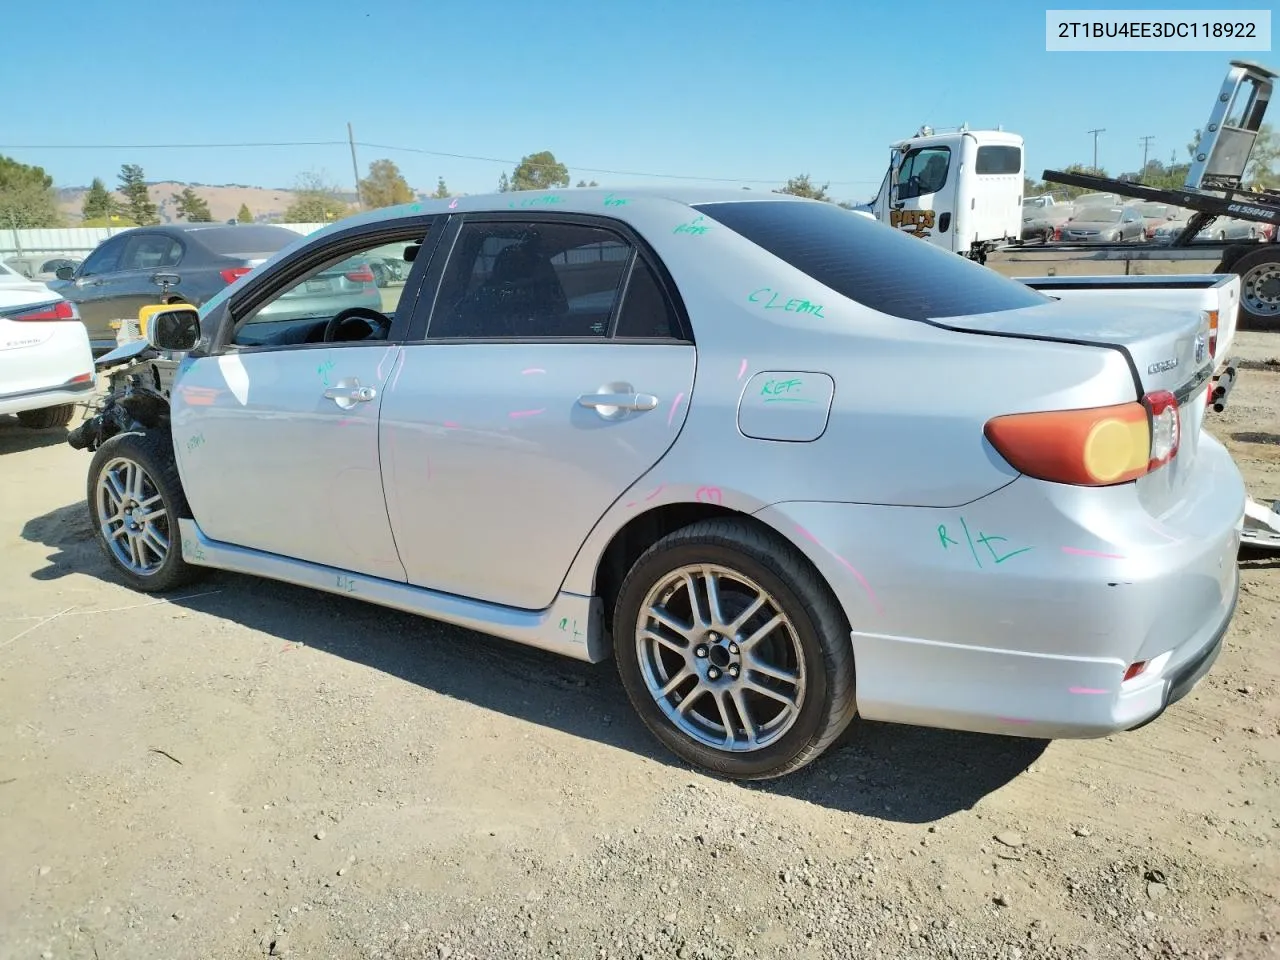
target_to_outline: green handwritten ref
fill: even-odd
[[[761,392],[765,403],[803,403],[814,404],[817,400],[802,396],[804,382],[802,378],[797,377],[784,380],[772,379],[768,380],[762,385]]]

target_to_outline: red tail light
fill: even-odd
[[[362,264],[354,270],[345,273],[345,278],[353,282],[372,283],[376,280],[373,273],[368,264]]]
[[[61,300],[54,303],[45,304],[23,313],[9,315],[9,319],[17,321],[30,321],[34,322],[53,321],[69,321],[78,319],[73,306],[69,301]]]
[[[1167,463],[1177,454],[1181,423],[1176,398],[1165,390],[1149,393],[1142,401],[1096,408],[1018,414],[996,417],[985,425],[984,436],[1013,467],[1030,477],[1072,485],[1103,486],[1133,481]]]
[[[1147,661],[1138,661],[1129,665],[1124,675],[1122,682],[1127,682],[1143,672],[1147,665]]]
[[[220,275],[227,284],[233,283],[238,279],[251,271],[252,267],[238,267],[225,269],[220,271]]]
[[[1209,323],[1209,333],[1208,348],[1210,358],[1215,358],[1218,341],[1219,327],[1219,311],[1214,310],[1212,311],[1207,311]]]

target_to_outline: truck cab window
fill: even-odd
[[[897,200],[904,200],[939,192],[945,185],[949,171],[950,149],[946,147],[923,147],[910,150],[903,159],[899,169],[897,181]]]

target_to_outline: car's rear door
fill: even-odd
[[[217,330],[207,355],[191,359],[175,382],[171,402],[174,445],[184,489],[196,523],[211,540],[399,582],[404,580],[387,516],[378,451],[378,417],[387,386],[395,372],[418,281],[413,273],[406,285],[387,288],[382,308],[390,323],[363,327],[357,319],[325,340],[326,326],[345,306],[332,298],[317,301],[317,310],[308,316],[291,309],[274,319],[260,320],[262,314],[292,291],[305,288],[335,262],[398,239],[402,251],[429,235],[430,218],[351,227],[303,248],[205,314],[201,323]]]
[[[545,215],[533,217],[512,215],[454,217],[423,291],[413,333],[424,338],[407,343],[383,404],[380,443],[388,510],[410,584],[519,608],[542,609],[552,601],[583,541],[610,505],[666,453],[683,425],[694,376],[695,349],[679,311],[673,283],[635,236],[609,219]],[[592,406],[595,394],[614,394],[614,405]]]

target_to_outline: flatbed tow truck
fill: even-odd
[[[1265,115],[1277,73],[1248,61],[1233,61],[1197,147],[1184,188],[1177,190],[1159,189],[1124,180],[1064,171],[1044,170],[1043,181],[1183,207],[1193,212],[1183,229],[1166,245],[1152,250],[1153,256],[1172,260],[1180,252],[1188,258],[1204,258],[1217,245],[1194,241],[1198,234],[1221,216],[1272,224],[1269,242],[1260,244],[1232,244],[1221,250],[1221,259],[1215,273],[1235,273],[1241,277],[1241,309],[1250,321],[1280,321],[1280,190],[1247,191],[1242,180]],[[1280,550],[1280,500],[1268,507],[1248,499],[1241,542],[1255,548]],[[1219,379],[1212,401],[1215,411],[1223,410],[1237,373],[1230,362]]]

